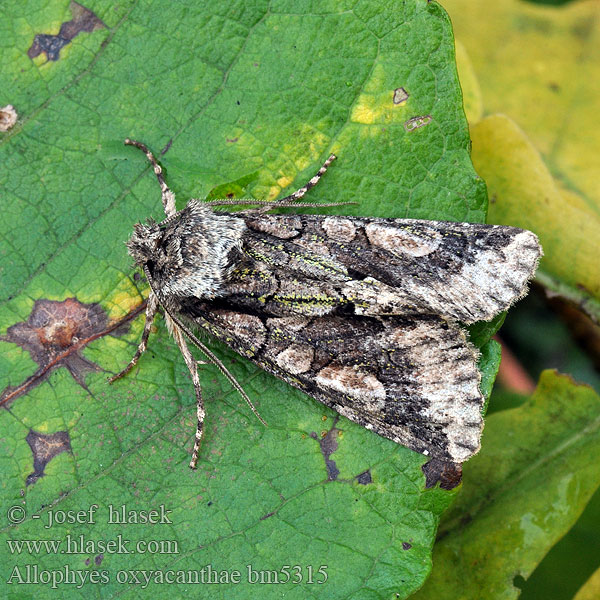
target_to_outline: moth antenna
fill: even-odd
[[[276,204],[283,202],[293,202],[300,199],[305,195],[307,191],[314,187],[325,173],[330,165],[337,157],[332,153],[323,164],[317,173],[302,187],[292,194],[283,198],[276,202]]]
[[[306,203],[274,201],[267,201],[248,199],[224,199],[222,200],[203,201],[203,204],[207,206],[243,205],[248,205],[267,206],[271,209],[282,207],[328,207],[350,205],[359,203],[350,201],[346,202],[316,203]]]
[[[206,206],[218,206],[246,204],[261,206],[261,208],[254,211],[245,211],[252,212],[265,213],[272,209],[282,207],[325,207],[342,206],[348,204],[356,204],[351,202],[315,203],[297,203],[308,191],[316,185],[327,170],[329,166],[336,158],[335,154],[331,154],[318,171],[305,185],[292,194],[280,199],[276,201],[271,201],[244,199],[224,199],[205,202]]]
[[[274,208],[294,206],[294,207],[307,206],[338,206],[344,203],[329,203],[317,204],[313,203],[307,204],[300,204],[295,201],[300,199],[311,189],[316,185],[327,170],[329,166],[337,157],[332,153],[323,164],[317,173],[302,187],[295,192],[274,202],[271,202],[269,207],[265,206],[255,211],[259,213],[265,213]]]
[[[151,164],[160,186],[161,190],[161,197],[165,214],[168,218],[176,213],[175,200],[175,195],[165,182],[161,167],[150,150],[148,149],[146,145],[140,142],[126,138],[124,144],[136,147],[145,153],[148,160]]]

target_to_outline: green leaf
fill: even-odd
[[[510,599],[519,597],[519,590],[514,586],[515,576],[527,578],[546,553],[577,519],[600,483],[600,466],[596,458],[600,449],[600,398],[590,387],[574,384],[569,377],[545,370],[533,396],[521,407],[496,413],[487,418],[482,451],[465,465],[463,489],[456,502],[445,515],[439,531],[439,540],[434,549],[434,569],[431,577],[414,598]]]
[[[440,5],[424,1],[168,3],[146,1],[90,4],[91,17],[75,3],[10,2],[0,25],[3,53],[0,89],[19,114],[19,122],[0,139],[5,224],[0,241],[2,282],[0,310],[2,415],[2,506],[24,508],[24,521],[4,528],[2,540],[89,540],[85,550],[66,554],[43,551],[4,553],[0,565],[3,581],[11,580],[15,588],[42,598],[56,593],[50,586],[17,586],[27,564],[62,574],[68,568],[88,579],[83,588],[59,586],[74,597],[90,596],[92,573],[107,573],[102,595],[138,598],[141,594],[241,598],[260,592],[262,597],[320,595],[335,598],[405,598],[422,584],[430,568],[430,556],[438,519],[455,494],[438,489],[425,490],[422,469],[425,458],[350,423],[215,343],[211,344],[244,387],[270,426],[264,429],[213,366],[202,366],[201,377],[208,413],[199,469],[187,469],[195,426],[194,393],[183,361],[161,320],[139,365],[128,377],[109,387],[106,377],[121,370],[133,353],[143,326],[138,314],[147,289],[134,277],[124,244],[135,222],[162,215],[158,188],[142,154],[121,144],[125,136],[143,141],[158,153],[181,209],[189,198],[231,194],[271,200],[304,184],[332,150],[340,158],[310,195],[310,201],[351,201],[357,204],[324,211],[353,214],[483,221],[486,207],[485,186],[473,171],[468,152],[469,140],[456,74],[451,26]],[[188,580],[167,585],[158,579],[161,572],[199,570],[208,565],[225,577],[239,569],[242,582],[199,586]],[[83,29],[49,59],[27,56],[37,34],[56,35],[68,21]],[[169,524],[108,524],[110,505],[131,511],[168,509]],[[248,566],[264,572],[298,566],[289,584],[255,586],[248,583]],[[168,541],[171,545],[126,554],[98,545],[122,535],[131,551],[137,542]],[[131,586],[129,570],[159,570],[150,583]],[[500,358],[491,349],[481,362],[490,381]],[[394,105],[394,91],[402,86],[410,97]],[[84,512],[98,503],[93,523]],[[317,571],[326,565],[327,583]]]

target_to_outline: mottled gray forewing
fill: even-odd
[[[484,400],[479,389],[480,375],[476,365],[477,353],[459,327],[435,316],[391,317],[324,316],[315,318],[295,317],[261,317],[216,307],[213,303],[187,300],[183,311],[186,316],[256,364],[364,427],[421,453],[460,464],[478,451],[483,423],[481,413]]]
[[[233,271],[231,280],[222,290],[222,297],[232,297],[243,309],[266,310],[277,315],[300,314],[316,316],[343,312],[371,316],[390,314],[403,315],[431,314],[468,323],[491,319],[525,294],[528,281],[534,274],[541,252],[537,237],[531,232],[513,227],[449,222],[306,215],[249,215],[244,218],[247,229],[243,235],[240,269]]]

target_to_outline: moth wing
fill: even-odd
[[[294,386],[365,428],[421,453],[447,461],[462,463],[478,451],[483,423],[481,412],[484,400],[479,388],[480,376],[476,363],[478,354],[458,326],[432,315],[413,318],[393,317],[372,318],[327,316],[310,319],[299,317],[262,318],[198,303],[194,307],[186,306],[186,314],[194,317],[194,321],[262,368]]]
[[[525,294],[529,279],[533,276],[542,252],[536,236],[530,231],[504,226],[405,219],[385,219],[306,215],[251,215],[244,218],[248,229],[243,238],[245,252],[272,277],[277,287],[270,292],[285,298],[290,312],[319,315],[333,312],[340,306],[362,315],[411,314],[433,314],[467,323],[491,319]],[[292,282],[296,289],[285,289],[286,283]]]

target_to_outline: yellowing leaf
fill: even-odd
[[[598,117],[598,100],[600,96],[600,29],[597,25],[600,17],[600,4],[595,0],[569,2],[562,6],[550,6],[518,0],[445,0],[443,4],[451,16],[456,37],[466,47],[481,88],[485,114],[501,112],[508,115],[523,129],[543,155],[553,174],[581,192],[597,212],[600,206],[599,168],[600,124]]]
[[[600,569],[597,569],[590,577],[580,589],[576,595],[572,600],[598,600],[600,597]]]
[[[600,298],[600,282],[598,267],[598,257],[600,253],[600,219],[576,195],[566,194],[559,188],[534,147],[520,128],[506,116],[496,115],[484,119],[470,128],[473,143],[472,158],[477,171],[487,182],[490,199],[488,218],[489,222],[514,225],[533,230],[540,238],[545,254],[541,264],[541,272],[551,278],[559,280],[574,289],[583,290],[596,298]]]
[[[470,124],[474,124],[482,118],[484,109],[480,85],[478,79],[467,51],[459,39],[455,40],[457,66],[461,87],[463,94],[463,103],[467,119]]]

